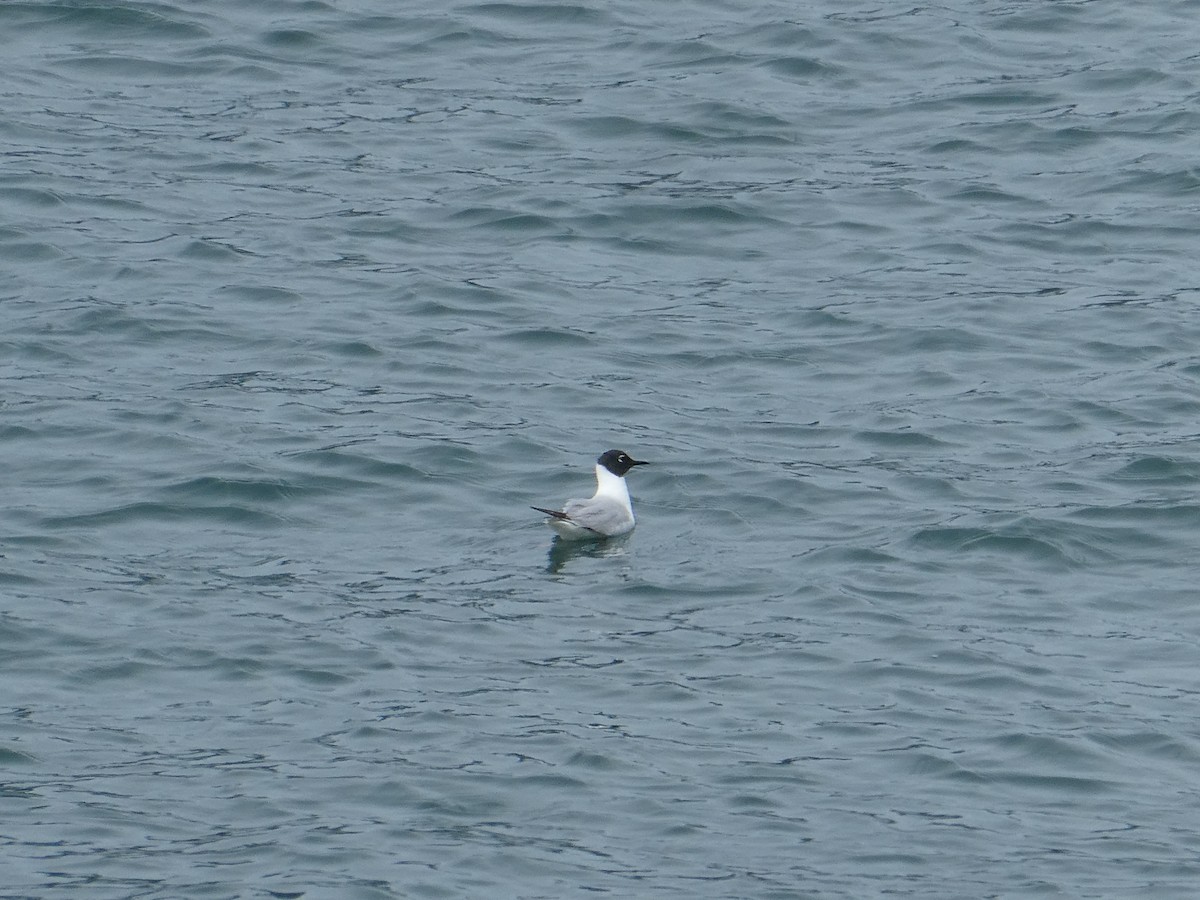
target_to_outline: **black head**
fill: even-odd
[[[623,451],[619,450],[610,450],[599,456],[598,463],[614,475],[622,477],[634,466],[649,464],[643,461],[634,460]]]

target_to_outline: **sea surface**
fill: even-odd
[[[1019,2],[508,2],[11,0],[0,16],[0,898],[934,898],[1196,898],[1200,893],[1200,7],[1196,0]],[[653,464],[630,473],[638,529],[607,543],[560,545],[531,508],[591,494],[595,456],[614,447]]]

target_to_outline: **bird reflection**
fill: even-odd
[[[582,541],[564,540],[556,536],[550,546],[546,571],[553,574],[558,574],[569,561],[581,558],[605,558],[625,556],[628,535],[599,541]]]

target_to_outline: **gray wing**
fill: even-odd
[[[562,510],[575,523],[603,534],[610,535],[628,530],[633,524],[633,520],[624,506],[607,497],[595,497],[587,499],[573,499],[567,501]]]

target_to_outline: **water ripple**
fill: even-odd
[[[1194,55],[1186,6],[953,4],[949,7],[614,6],[477,2],[434,10],[218,4],[200,10],[160,4],[0,4],[7,54],[4,262],[0,445],[6,452],[0,663],[11,701],[0,708],[7,884],[14,896],[262,894],[757,897],[1054,893],[1072,896],[1191,897],[1194,660],[1196,420]],[[595,453],[616,445],[654,462],[631,478],[638,530],[607,544],[556,544],[531,509],[590,491]]]

